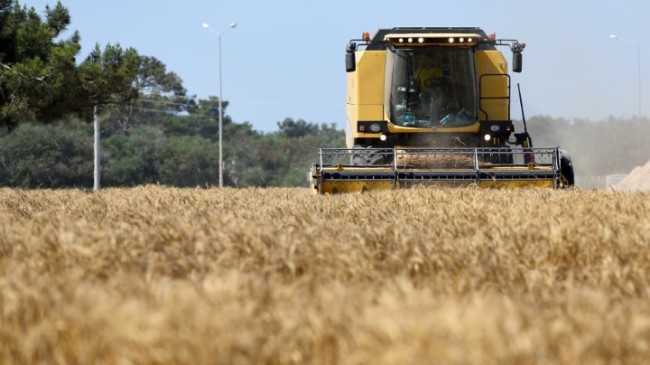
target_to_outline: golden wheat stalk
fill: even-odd
[[[14,363],[345,364],[462,363],[502,364],[541,363],[644,363],[650,356],[650,220],[650,195],[576,191],[449,189],[424,188],[337,196],[312,196],[307,189],[176,189],[152,186],[129,189],[108,189],[95,194],[79,190],[0,190],[0,363]]]

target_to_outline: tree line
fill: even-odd
[[[218,119],[215,115],[218,111],[218,98],[200,100],[191,112],[181,115],[151,108],[116,107],[102,114],[102,180],[104,186],[131,186],[143,184],[161,184],[184,187],[213,186],[218,184]],[[311,164],[317,160],[319,147],[343,147],[345,136],[334,124],[319,124],[289,118],[277,123],[277,131],[269,133],[258,132],[248,123],[235,123],[227,113],[224,119],[224,183],[228,186],[307,186],[307,172]],[[92,187],[93,156],[92,151],[93,131],[91,125],[76,117],[69,117],[49,124],[37,123],[24,123],[13,130],[0,130],[0,186],[35,188]],[[578,185],[584,188],[604,187],[604,175],[618,173],[624,174],[650,161],[650,118],[612,118],[595,122],[587,120],[571,120],[546,116],[534,116],[527,121],[528,128],[536,147],[558,146],[569,151],[573,157]]]
[[[147,111],[148,117],[133,117],[128,127],[120,118],[109,114],[102,117],[102,185],[106,187],[115,186],[132,186],[144,184],[161,184],[183,187],[206,187],[218,185],[218,120],[210,116],[218,106],[218,100],[211,99],[189,115],[158,114]],[[227,115],[224,119],[223,147],[224,185],[237,187],[256,186],[307,186],[307,172],[310,164],[316,161],[319,146],[343,147],[345,135],[333,125],[311,123],[288,118],[278,124],[278,131],[271,133],[255,131],[249,123],[234,123]],[[0,133],[0,186],[31,188],[58,188],[71,187],[88,188],[93,185],[93,126],[74,117],[53,123],[23,123],[11,132]]]

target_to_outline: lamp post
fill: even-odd
[[[619,40],[624,42],[633,44],[636,46],[637,54],[637,63],[638,67],[637,69],[638,73],[637,77],[638,81],[638,116],[641,117],[641,111],[642,113],[641,106],[642,94],[641,90],[642,86],[641,77],[641,64],[640,47],[641,43],[640,42],[623,38],[615,34],[611,34],[609,37],[614,40]]]
[[[219,68],[219,125],[218,127],[219,131],[218,135],[219,145],[219,162],[218,166],[219,172],[219,187],[222,188],[223,186],[223,151],[222,147],[223,129],[223,122],[222,91],[222,67],[221,36],[228,30],[236,27],[236,23],[232,22],[227,28],[220,32],[217,31],[210,27],[209,23],[203,23],[202,26],[205,29],[217,34],[218,38]]]

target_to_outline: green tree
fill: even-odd
[[[104,132],[109,135],[116,133],[128,134],[138,124],[146,124],[157,125],[170,122],[171,119],[178,120],[177,116],[182,112],[186,112],[195,107],[195,100],[187,95],[181,79],[177,74],[167,71],[165,65],[155,57],[141,56],[132,87],[138,92],[138,101],[126,104],[118,104],[104,109],[103,118],[106,122]],[[187,118],[179,118],[186,121]]]
[[[130,135],[116,134],[107,138],[103,142],[104,157],[106,160],[104,164],[104,183],[109,186],[130,186],[155,183],[159,182],[159,173],[163,158],[163,152],[167,138],[159,126],[136,126]]]
[[[282,123],[278,122],[279,133],[285,135],[286,137],[293,138],[301,137],[310,134],[318,133],[319,127],[316,123],[309,123],[301,119],[299,119],[296,121],[290,118],[285,118]]]
[[[263,137],[259,132],[255,131],[250,123],[245,122],[243,123],[229,123],[224,126],[224,184],[232,186],[262,186],[266,185],[267,174],[258,162],[257,157],[259,153],[260,143]]]
[[[218,120],[219,116],[219,97],[211,96],[207,99],[203,99],[198,101],[198,105],[190,111],[192,115],[202,116]],[[224,113],[223,116],[223,124],[225,125],[231,123],[232,121],[226,114],[226,110],[228,106],[228,102],[224,99],[222,103]]]
[[[0,126],[14,128],[22,121],[35,121],[51,122],[72,111],[77,111],[82,103],[78,102],[78,82],[75,57],[80,49],[80,38],[77,31],[69,38],[56,41],[70,23],[70,17],[67,9],[58,2],[54,8],[46,7],[44,21],[37,13],[33,7],[29,9],[20,5],[18,1],[0,0],[0,85]]]
[[[125,51],[118,45],[112,45],[108,44],[102,52],[98,44],[79,68],[79,78],[83,93],[82,103],[86,105],[84,116],[89,119],[90,114],[94,116],[94,167],[93,190],[100,190],[101,171],[100,126],[99,120],[100,108],[107,105],[115,105],[126,104],[138,97],[138,91],[133,84],[141,59],[135,50],[130,48]],[[92,105],[92,114],[89,110]]]
[[[192,136],[181,136],[177,137],[169,137],[163,149],[163,159],[160,168],[160,182],[164,184],[182,187],[209,186],[215,185],[218,181],[218,153],[217,146],[213,143],[205,138]]]
[[[87,186],[92,180],[92,141],[86,129],[78,126],[67,126],[57,123],[53,123],[49,125],[33,124],[20,124],[12,133],[0,138],[0,185],[27,188],[54,188]]]
[[[343,131],[337,130],[334,124],[317,124],[300,120],[296,122],[287,117],[282,123],[278,123],[279,130],[277,132],[260,136],[248,153],[252,155],[251,161],[248,166],[255,171],[250,180],[245,179],[248,175],[248,170],[241,170],[241,186],[254,181],[256,186],[307,186],[307,173],[312,163],[317,162],[319,147],[341,147],[345,145]],[[245,144],[239,149],[250,147]],[[262,170],[264,174],[259,173]]]
[[[113,45],[107,44],[102,52],[98,44],[79,67],[79,76],[83,95],[84,105],[89,112],[91,107],[115,104],[127,104],[138,97],[138,90],[134,85],[141,59],[136,50],[132,48],[124,50],[119,44]]]
[[[195,136],[199,136],[216,142],[218,139],[218,121],[211,118],[199,115],[169,115],[167,114],[151,120],[151,122],[160,125],[167,135],[172,135],[179,136],[184,135]]]
[[[157,124],[161,124],[166,134],[179,136],[183,135],[198,136],[217,142],[218,140],[218,98],[214,97],[209,97],[209,99],[199,99],[196,103],[193,99],[186,103],[188,113],[183,115],[166,113],[165,117],[159,117],[155,119]],[[224,130],[234,123],[229,115],[224,114],[223,120]],[[224,100],[223,105],[225,112],[228,102]],[[226,133],[224,133],[224,141],[225,143]]]

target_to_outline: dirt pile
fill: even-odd
[[[650,191],[650,160],[645,165],[634,168],[630,174],[613,187],[615,191]]]

